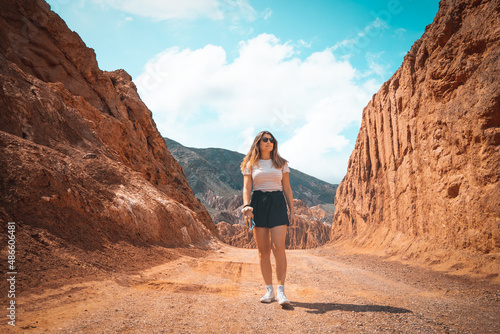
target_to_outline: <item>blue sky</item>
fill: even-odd
[[[354,147],[363,109],[382,83],[389,79],[402,63],[404,56],[432,21],[438,10],[438,0],[295,1],[209,0],[49,0],[49,4],[83,40],[87,45],[95,50],[100,68],[107,71],[123,68],[132,76],[141,97],[151,111],[160,133],[189,147],[218,147],[246,153],[255,135],[262,130],[270,130],[278,139],[280,152],[289,162],[290,166],[328,182],[339,183],[345,174],[349,157]]]

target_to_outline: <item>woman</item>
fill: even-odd
[[[252,219],[256,223],[253,231],[258,249],[260,268],[266,287],[266,294],[259,300],[264,303],[269,303],[275,300],[275,296],[272,281],[271,250],[275,258],[277,282],[278,280],[277,299],[281,306],[291,305],[284,292],[287,264],[285,249],[287,226],[294,223],[294,216],[293,195],[289,179],[289,170],[287,161],[278,154],[278,143],[272,134],[267,131],[262,131],[255,138],[251,148],[241,164],[241,169],[244,176],[243,199],[244,206],[242,210],[246,226],[251,227]],[[290,221],[287,214],[287,203],[290,216]]]

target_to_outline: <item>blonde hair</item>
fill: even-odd
[[[259,144],[262,137],[266,134],[270,135],[274,141],[273,149],[271,152],[271,158],[273,166],[277,169],[281,169],[288,161],[280,156],[278,152],[278,143],[275,137],[268,131],[262,131],[256,136],[250,149],[246,156],[244,158],[240,166],[242,174],[247,167],[251,170],[254,165],[258,166],[258,161],[261,157]]]

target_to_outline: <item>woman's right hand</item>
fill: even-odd
[[[244,220],[247,227],[248,228],[250,228],[251,220],[252,219],[254,218],[253,212],[249,211],[246,211],[244,214]]]

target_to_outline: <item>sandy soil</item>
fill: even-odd
[[[240,249],[214,243],[215,251],[184,253],[163,264],[133,273],[115,273],[106,278],[90,279],[71,283],[54,288],[45,288],[42,292],[32,291],[19,299],[16,327],[1,325],[0,331],[33,333],[281,333],[500,333],[500,287],[489,282],[454,276],[414,267],[368,255],[349,255],[328,249],[300,250],[288,251],[289,266],[286,292],[293,305],[283,310],[277,303],[261,304],[258,300],[264,292],[259,269],[256,250]]]

